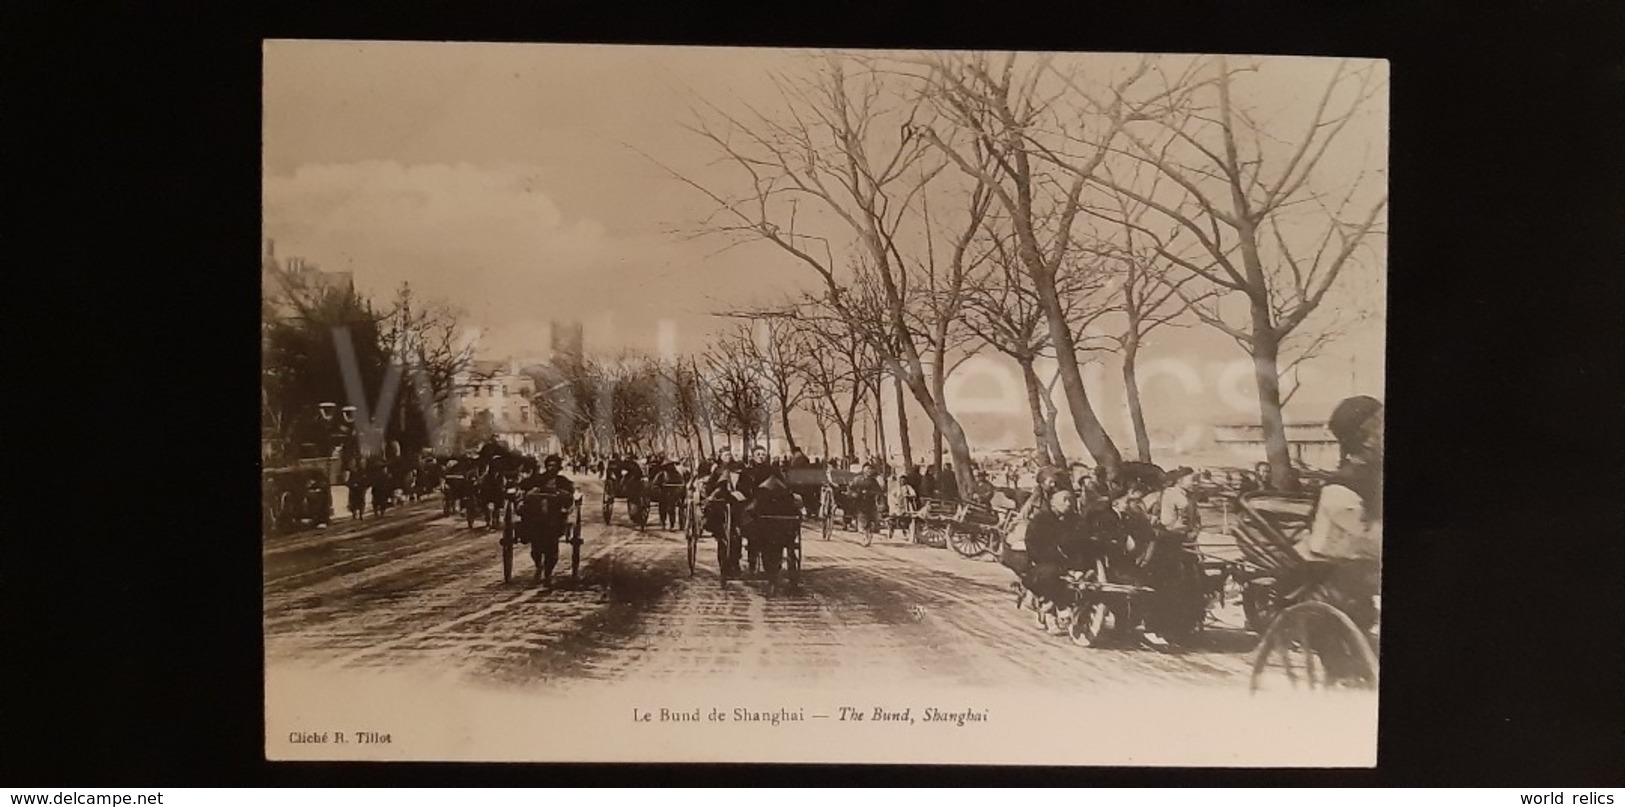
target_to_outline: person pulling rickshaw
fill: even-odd
[[[544,460],[542,470],[527,476],[518,482],[517,488],[519,521],[511,533],[505,532],[502,541],[504,557],[504,582],[511,578],[513,544],[528,545],[535,568],[534,579],[545,587],[552,588],[552,576],[559,557],[560,539],[571,533],[570,515],[573,508],[578,510],[578,499],[574,483],[562,473],[563,459],[557,455],[549,455]],[[579,536],[572,536],[573,541],[579,541]]]

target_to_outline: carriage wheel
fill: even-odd
[[[1367,639],[1342,611],[1323,602],[1304,602],[1286,609],[1269,627],[1255,652],[1250,691],[1314,690],[1340,687],[1375,688],[1377,684],[1377,660]]]
[[[1083,647],[1097,647],[1102,638],[1112,630],[1111,621],[1112,611],[1103,600],[1097,597],[1084,596],[1080,598],[1074,609],[1072,622],[1069,628],[1069,635],[1074,643]],[[1096,559],[1095,568],[1084,575],[1087,582],[1107,582],[1103,561]]]
[[[989,542],[985,534],[978,530],[958,528],[951,526],[947,530],[947,541],[956,553],[966,558],[974,558],[987,552],[989,548]]]
[[[941,524],[928,524],[920,531],[926,545],[937,548],[944,547],[947,541],[946,529]]]

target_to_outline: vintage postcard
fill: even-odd
[[[1371,767],[1377,751],[1387,220],[1388,64],[1376,60],[1208,55],[813,50],[419,42],[269,41],[264,44],[262,438],[266,758],[273,760],[713,762]]]

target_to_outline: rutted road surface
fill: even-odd
[[[1204,648],[1173,654],[1136,650],[1084,649],[1037,629],[1031,612],[1014,610],[1008,571],[994,563],[966,560],[950,551],[878,539],[866,549],[844,532],[825,542],[810,528],[803,538],[805,562],[801,590],[768,600],[757,582],[734,582],[719,588],[711,539],[701,542],[699,572],[690,578],[680,533],[632,529],[620,504],[612,526],[585,519],[580,581],[569,584],[569,546],[564,545],[555,590],[531,583],[531,562],[523,547],[515,556],[515,582],[503,585],[496,533],[439,516],[439,497],[355,525],[344,520],[328,530],[267,539],[264,552],[264,618],[267,662],[290,661],[336,668],[430,667],[451,674],[505,682],[708,681],[723,679],[794,682],[845,680],[870,684],[1020,687],[1063,683],[1190,684],[1244,689],[1250,638],[1236,631],[1210,628]],[[595,479],[577,479],[592,517],[601,489]]]

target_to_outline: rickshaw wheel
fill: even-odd
[[[1244,585],[1241,597],[1246,629],[1255,633],[1263,634],[1282,611],[1275,593],[1273,577],[1253,580]]]
[[[798,522],[793,544],[786,549],[785,560],[791,586],[799,586],[801,566],[801,527]]]
[[[1250,691],[1318,690],[1336,687],[1373,688],[1377,687],[1377,659],[1364,635],[1342,611],[1323,602],[1305,602],[1286,608],[1266,631],[1254,655]]]
[[[720,586],[723,590],[727,590],[728,574],[728,562],[724,559],[730,557],[733,553],[734,541],[739,539],[734,533],[731,507],[724,506],[722,538],[719,539],[721,551],[719,555],[719,576]]]
[[[1111,610],[1104,601],[1096,597],[1082,597],[1073,612],[1073,616],[1068,632],[1073,643],[1083,647],[1094,647],[1099,645],[1102,639],[1111,629],[1109,622],[1112,615]],[[1097,559],[1094,569],[1085,575],[1085,581],[1105,583],[1106,579],[1104,564]]]

